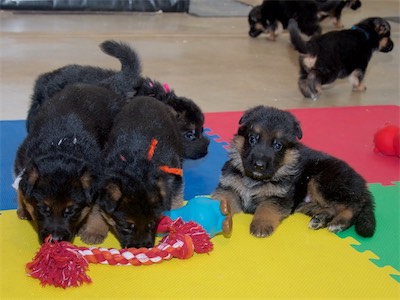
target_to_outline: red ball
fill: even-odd
[[[388,125],[383,128],[377,131],[374,136],[375,152],[380,152],[385,155],[392,156],[399,156],[399,140],[400,128],[396,126],[392,125]],[[397,136],[397,143],[396,145],[395,139]]]
[[[395,153],[399,158],[400,156],[400,130],[394,138],[393,143],[394,151],[395,149]]]

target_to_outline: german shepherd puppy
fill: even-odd
[[[318,11],[319,20],[321,21],[328,17],[333,19],[333,23],[336,28],[342,28],[343,26],[341,22],[341,18],[342,10],[346,7],[352,8],[350,9],[355,10],[361,7],[362,4],[360,0],[316,0]]]
[[[249,27],[250,25],[249,35],[254,38],[258,36],[262,33],[267,33],[270,40],[275,40],[278,35],[285,29],[287,28],[289,19],[293,18],[297,20],[301,31],[308,36],[318,35],[321,33],[321,29],[317,13],[317,6],[315,0],[299,0],[295,1],[277,0],[264,0],[262,4],[254,7],[250,12],[248,17]]]
[[[97,189],[97,180],[101,172],[102,161],[101,147],[104,143],[111,128],[113,120],[123,103],[119,97],[106,88],[84,84],[68,86],[44,104],[31,121],[29,133],[17,151],[14,169],[17,176],[16,186],[18,194],[18,206],[17,213],[20,219],[32,219],[37,227],[40,242],[51,234],[53,240],[64,241],[71,241],[88,216],[92,208]],[[84,242],[94,242],[97,238],[82,232]]]
[[[363,82],[366,70],[373,53],[377,51],[386,53],[392,51],[394,44],[390,37],[391,33],[391,28],[389,23],[381,18],[373,17],[366,19],[355,25],[350,29],[345,30],[328,32],[320,36],[311,38],[311,40],[306,42],[301,37],[299,29],[295,20],[290,20],[289,25],[290,39],[295,49],[299,52],[300,76],[298,83],[299,88],[303,95],[314,100],[318,99],[321,93],[321,85],[333,83],[336,79],[348,77],[353,87],[353,91],[365,91],[366,87]]]
[[[27,128],[29,133],[31,120],[36,114],[40,107],[44,103],[56,93],[62,90],[65,86],[76,83],[88,83],[106,87],[118,95],[131,99],[135,96],[152,96],[172,107],[177,111],[176,115],[184,146],[184,158],[193,159],[197,159],[205,156],[208,152],[209,139],[203,135],[204,117],[202,110],[191,100],[187,98],[177,96],[174,91],[164,86],[158,82],[142,76],[142,69],[139,57],[135,51],[127,44],[110,40],[106,40],[100,46],[101,50],[108,55],[118,58],[121,64],[121,70],[119,71],[90,66],[72,65],[68,65],[48,73],[41,74],[36,81],[27,120]]]
[[[231,143],[230,159],[223,165],[221,179],[211,198],[228,201],[231,205],[232,213],[239,212],[254,214],[250,227],[251,234],[257,237],[265,237],[271,235],[277,228],[282,220],[294,212],[302,212],[312,217],[308,227],[314,229],[327,227],[330,232],[338,232],[346,229],[354,224],[356,232],[363,237],[371,237],[374,233],[375,227],[374,204],[372,196],[368,190],[365,180],[346,163],[329,155],[309,148],[297,141],[302,138],[302,133],[299,123],[291,113],[270,107],[262,106],[257,106],[245,112],[239,122],[239,128]]]
[[[153,247],[155,240],[156,230],[163,211],[182,206],[183,196],[182,161],[183,149],[178,127],[174,115],[174,111],[168,106],[153,98],[142,96],[126,104],[117,116],[104,152],[105,162],[105,171],[101,181],[101,189],[98,203],[107,222],[113,227],[122,247]]]

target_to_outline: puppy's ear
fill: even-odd
[[[260,105],[246,111],[239,121],[239,125],[242,125],[248,122],[255,117],[259,116],[263,116],[262,115],[268,108],[261,105]]]
[[[296,133],[296,135],[298,139],[302,139],[303,135],[301,127],[299,122],[296,119],[295,123],[295,127],[294,129]]]
[[[93,199],[94,201],[94,195],[95,191],[93,185],[94,178],[93,177],[90,171],[86,170],[88,169],[86,167],[81,173],[80,178],[80,182],[84,192],[87,200],[91,202]]]
[[[383,36],[387,35],[390,31],[390,24],[386,21],[380,18],[375,18],[374,21],[375,30],[378,34],[379,36]]]
[[[109,214],[113,212],[116,208],[119,202],[122,197],[122,193],[120,188],[118,184],[113,182],[111,182],[106,185],[100,198],[99,204],[104,211]]]
[[[36,165],[32,164],[27,168],[22,176],[22,178],[20,184],[21,189],[26,198],[30,198],[32,191],[32,190],[37,183],[40,177],[39,171]]]

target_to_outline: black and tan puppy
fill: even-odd
[[[84,84],[68,86],[43,105],[31,122],[30,132],[17,151],[14,169],[17,176],[16,186],[18,193],[18,206],[17,213],[20,219],[32,219],[37,227],[40,241],[51,235],[53,240],[66,241],[71,241],[81,226],[87,219],[92,208],[97,188],[97,179],[101,171],[102,163],[101,146],[105,141],[112,125],[113,119],[122,105],[122,100],[108,89]],[[97,242],[96,229],[91,232],[82,232],[81,239],[88,243]]]
[[[195,102],[187,98],[177,96],[174,91],[170,89],[166,84],[163,85],[158,82],[148,78],[143,78],[143,82],[137,92],[137,96],[150,96],[155,98],[166,104],[174,109],[179,129],[183,140],[184,154],[184,158],[189,159],[198,159],[204,157],[208,152],[208,148],[210,141],[203,133],[203,129],[205,119],[201,109]]]
[[[110,40],[108,40],[99,45],[103,52],[118,59],[121,64],[121,70],[117,71],[98,67],[77,65],[68,65],[53,71],[40,75],[36,81],[27,120],[27,128],[29,133],[31,120],[43,104],[56,93],[60,91],[66,86],[77,83],[87,83],[97,85],[108,88],[115,93],[128,99],[132,99],[135,96],[152,96],[172,107],[176,110],[179,127],[184,147],[184,158],[193,159],[197,159],[205,156],[208,152],[209,139],[203,135],[204,115],[200,107],[188,98],[177,96],[175,92],[167,87],[156,81],[142,76],[142,69],[140,60],[138,54],[127,44]]]
[[[297,20],[301,31],[305,34],[309,36],[317,35],[321,33],[321,29],[317,13],[317,6],[315,1],[311,0],[299,0],[295,1],[275,0],[264,0],[262,4],[253,8],[250,12],[248,17],[249,27],[250,25],[249,35],[254,38],[258,36],[262,33],[267,33],[270,40],[275,40],[278,35],[285,29],[287,28],[289,20],[293,18]]]
[[[318,9],[318,14],[320,21],[324,20],[326,18],[331,18],[336,28],[342,28],[343,26],[341,22],[341,15],[344,8],[348,7],[352,9],[352,10],[356,10],[361,7],[362,4],[360,0],[316,0],[317,5]]]
[[[354,224],[356,232],[361,236],[369,237],[374,234],[375,226],[374,205],[372,196],[367,188],[365,180],[346,163],[329,155],[309,148],[297,141],[303,136],[299,123],[291,113],[274,108],[262,106],[258,106],[245,112],[240,120],[238,132],[233,139],[228,160],[223,167],[219,184],[212,196],[216,199],[228,201],[231,205],[232,213],[239,212],[254,214],[250,229],[251,234],[257,237],[265,237],[271,235],[283,220],[295,211],[304,213],[311,216],[309,227],[315,229],[326,227],[333,232],[338,232],[346,229]]]
[[[366,87],[363,82],[366,70],[373,53],[377,51],[386,53],[392,51],[394,44],[390,37],[390,24],[382,18],[375,17],[368,18],[355,25],[351,29],[329,32],[317,37],[313,37],[310,41],[304,41],[301,36],[296,21],[291,20],[289,24],[289,29],[291,41],[294,47],[300,54],[299,58],[300,68],[300,77],[298,83],[300,90],[305,97],[315,100],[321,95],[321,85],[333,83],[336,79],[348,77],[353,87],[353,91],[365,91]]]
[[[101,184],[102,188],[98,202],[105,218],[114,229],[122,247],[153,247],[155,240],[156,229],[163,211],[181,206],[183,198],[182,160],[183,152],[182,143],[173,110],[168,106],[153,98],[143,96],[125,105],[122,111],[118,114],[105,149],[105,172]]]

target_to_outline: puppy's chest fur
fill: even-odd
[[[288,175],[275,181],[274,180],[258,181],[246,176],[235,167],[231,160],[227,162],[231,170],[236,169],[237,172],[230,172],[221,177],[220,185],[235,192],[238,197],[236,199],[243,212],[248,213],[254,213],[256,208],[261,202],[273,198],[275,202],[277,198],[287,201],[290,197],[288,199],[288,195],[291,191],[293,186],[293,176]],[[292,207],[292,204],[288,205]]]

